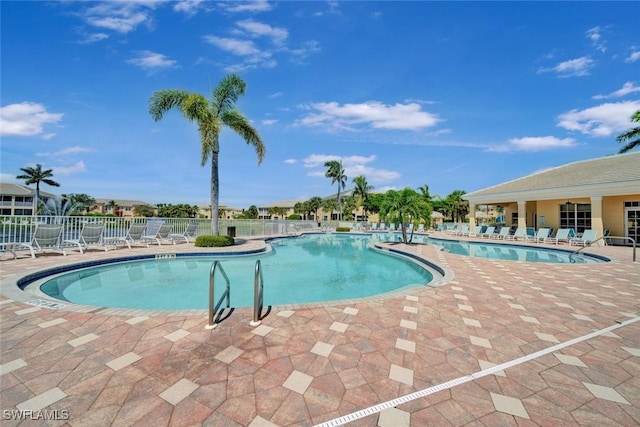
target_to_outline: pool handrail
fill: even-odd
[[[601,240],[605,242],[610,239],[622,239],[627,241],[631,241],[633,247],[632,254],[632,261],[636,263],[636,242],[633,238],[626,236],[613,236],[607,235],[599,238],[591,242],[585,242],[584,246],[573,252],[569,256],[569,262],[575,262],[573,259],[574,255],[578,255],[580,251],[584,250],[586,248],[591,246],[595,243]]]
[[[217,325],[214,321],[214,316],[225,298],[226,296],[226,307],[230,308],[230,281],[220,261],[216,260],[212,264],[210,271],[209,286],[209,298],[208,321],[208,325],[205,326],[206,329],[214,329]],[[218,266],[226,282],[226,289],[214,308],[215,274],[218,268]]]
[[[257,260],[255,264],[254,285],[254,298],[253,315],[253,319],[250,323],[251,326],[259,326],[261,323],[261,313],[263,306],[263,296],[264,282],[260,260]]]

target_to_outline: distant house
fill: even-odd
[[[572,228],[579,233],[587,229],[596,229],[600,238],[606,230],[613,236],[622,236],[640,240],[640,151],[626,154],[615,155],[571,163],[466,194],[462,197],[469,201],[471,213],[478,204],[504,207],[505,223],[511,226],[539,228],[543,227],[560,228]],[[475,223],[475,218],[470,218],[470,223]]]
[[[143,201],[122,199],[96,199],[95,205],[91,207],[89,213],[112,214],[119,217],[134,217],[134,207],[141,205],[152,206],[155,210],[155,206]]]
[[[11,183],[0,183],[0,215],[32,215],[36,212],[35,201],[35,188],[28,187],[23,185]],[[47,200],[57,195],[40,190],[40,200],[46,203]]]

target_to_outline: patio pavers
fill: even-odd
[[[516,425],[640,425],[640,321],[640,264],[631,262],[630,248],[610,247],[588,249],[615,259],[605,264],[536,264],[464,257],[438,251],[434,246],[396,246],[429,258],[456,273],[452,281],[440,287],[412,289],[405,295],[357,300],[346,303],[275,307],[257,328],[251,327],[252,309],[239,308],[213,330],[206,330],[207,317],[203,310],[160,312],[66,307],[55,309],[27,304],[34,297],[21,295],[5,285],[19,275],[61,262],[75,262],[117,255],[195,250],[192,245],[168,246],[62,256],[55,254],[1,262],[2,294],[0,298],[0,409],[69,411],[69,425],[202,425],[277,426],[321,424],[374,406],[374,410],[354,418],[349,425]],[[411,396],[391,409],[375,409],[380,403]],[[499,365],[542,351],[538,357],[497,369]],[[582,339],[590,333],[611,327],[616,329]],[[449,387],[436,387],[459,378],[466,379]],[[417,397],[434,386],[439,389]]]

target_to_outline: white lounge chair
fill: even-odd
[[[526,242],[532,241],[536,243],[540,243],[545,241],[544,240],[549,236],[551,230],[549,229],[551,228],[540,228],[534,236],[527,236],[526,238]]]
[[[66,257],[66,252],[64,248],[60,246],[59,241],[63,228],[63,224],[37,224],[30,242],[21,242],[14,245],[13,249],[14,259],[16,249],[24,248],[29,250],[32,258],[35,258],[35,251],[44,252],[45,249],[61,250]]]
[[[169,234],[170,235],[173,228],[173,224],[167,223],[166,222],[161,224],[157,231],[153,234],[145,235],[142,236],[142,240],[151,241],[155,241],[160,247],[162,244],[162,242],[170,242],[175,244],[175,240],[169,238]]]
[[[593,243],[597,238],[597,230],[593,230],[589,229],[584,231],[581,237],[576,237],[569,240],[569,245],[579,245],[584,246],[588,244]]]
[[[183,233],[169,233],[168,238],[174,241],[174,243],[178,240],[185,240],[185,243],[189,243],[191,240],[195,240],[196,235],[198,228],[198,222],[190,222]]]
[[[500,231],[497,233],[495,233],[489,237],[494,238],[498,240],[501,239],[505,239],[509,234],[510,228],[508,227],[501,227]]]
[[[67,239],[63,240],[63,245],[68,244],[77,246],[81,254],[83,254],[83,248],[87,250],[90,246],[103,248],[107,252],[107,245],[104,244],[102,236],[104,228],[104,224],[93,224],[86,223],[83,226],[77,239]]]
[[[544,239],[544,243],[554,243],[558,245],[560,241],[568,243],[571,238],[575,237],[575,234],[572,229],[558,229],[554,237],[548,237]]]
[[[527,230],[523,227],[518,227],[514,233],[513,235],[508,235],[504,236],[504,240],[511,240],[515,241],[518,239],[526,239]]]
[[[466,236],[470,235],[469,234],[469,225],[467,224],[463,224],[460,228],[460,229],[456,231],[455,235]]]
[[[488,226],[484,233],[481,233],[481,237],[485,238],[489,238],[493,235],[495,230],[495,226]]]
[[[469,232],[468,236],[471,237],[476,237],[480,235],[482,230],[482,226],[480,225],[478,225],[474,227],[474,230]]]
[[[144,244],[148,249],[148,240],[143,239],[143,235],[146,228],[146,223],[133,223],[130,227],[125,236],[109,237],[104,239],[105,244],[111,244],[117,247],[118,243],[126,244],[130,250],[132,245],[137,244]]]
[[[417,231],[419,232],[423,232],[425,229],[425,225],[424,223],[420,223],[418,226],[418,227]]]

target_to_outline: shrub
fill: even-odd
[[[349,232],[350,230],[350,228],[348,227],[337,227],[336,230],[336,232]]]
[[[292,220],[301,220],[301,215],[299,214],[293,214],[287,217],[289,218],[287,219]]]
[[[196,247],[219,247],[234,246],[234,239],[228,236],[201,235],[196,237],[195,244]]]

